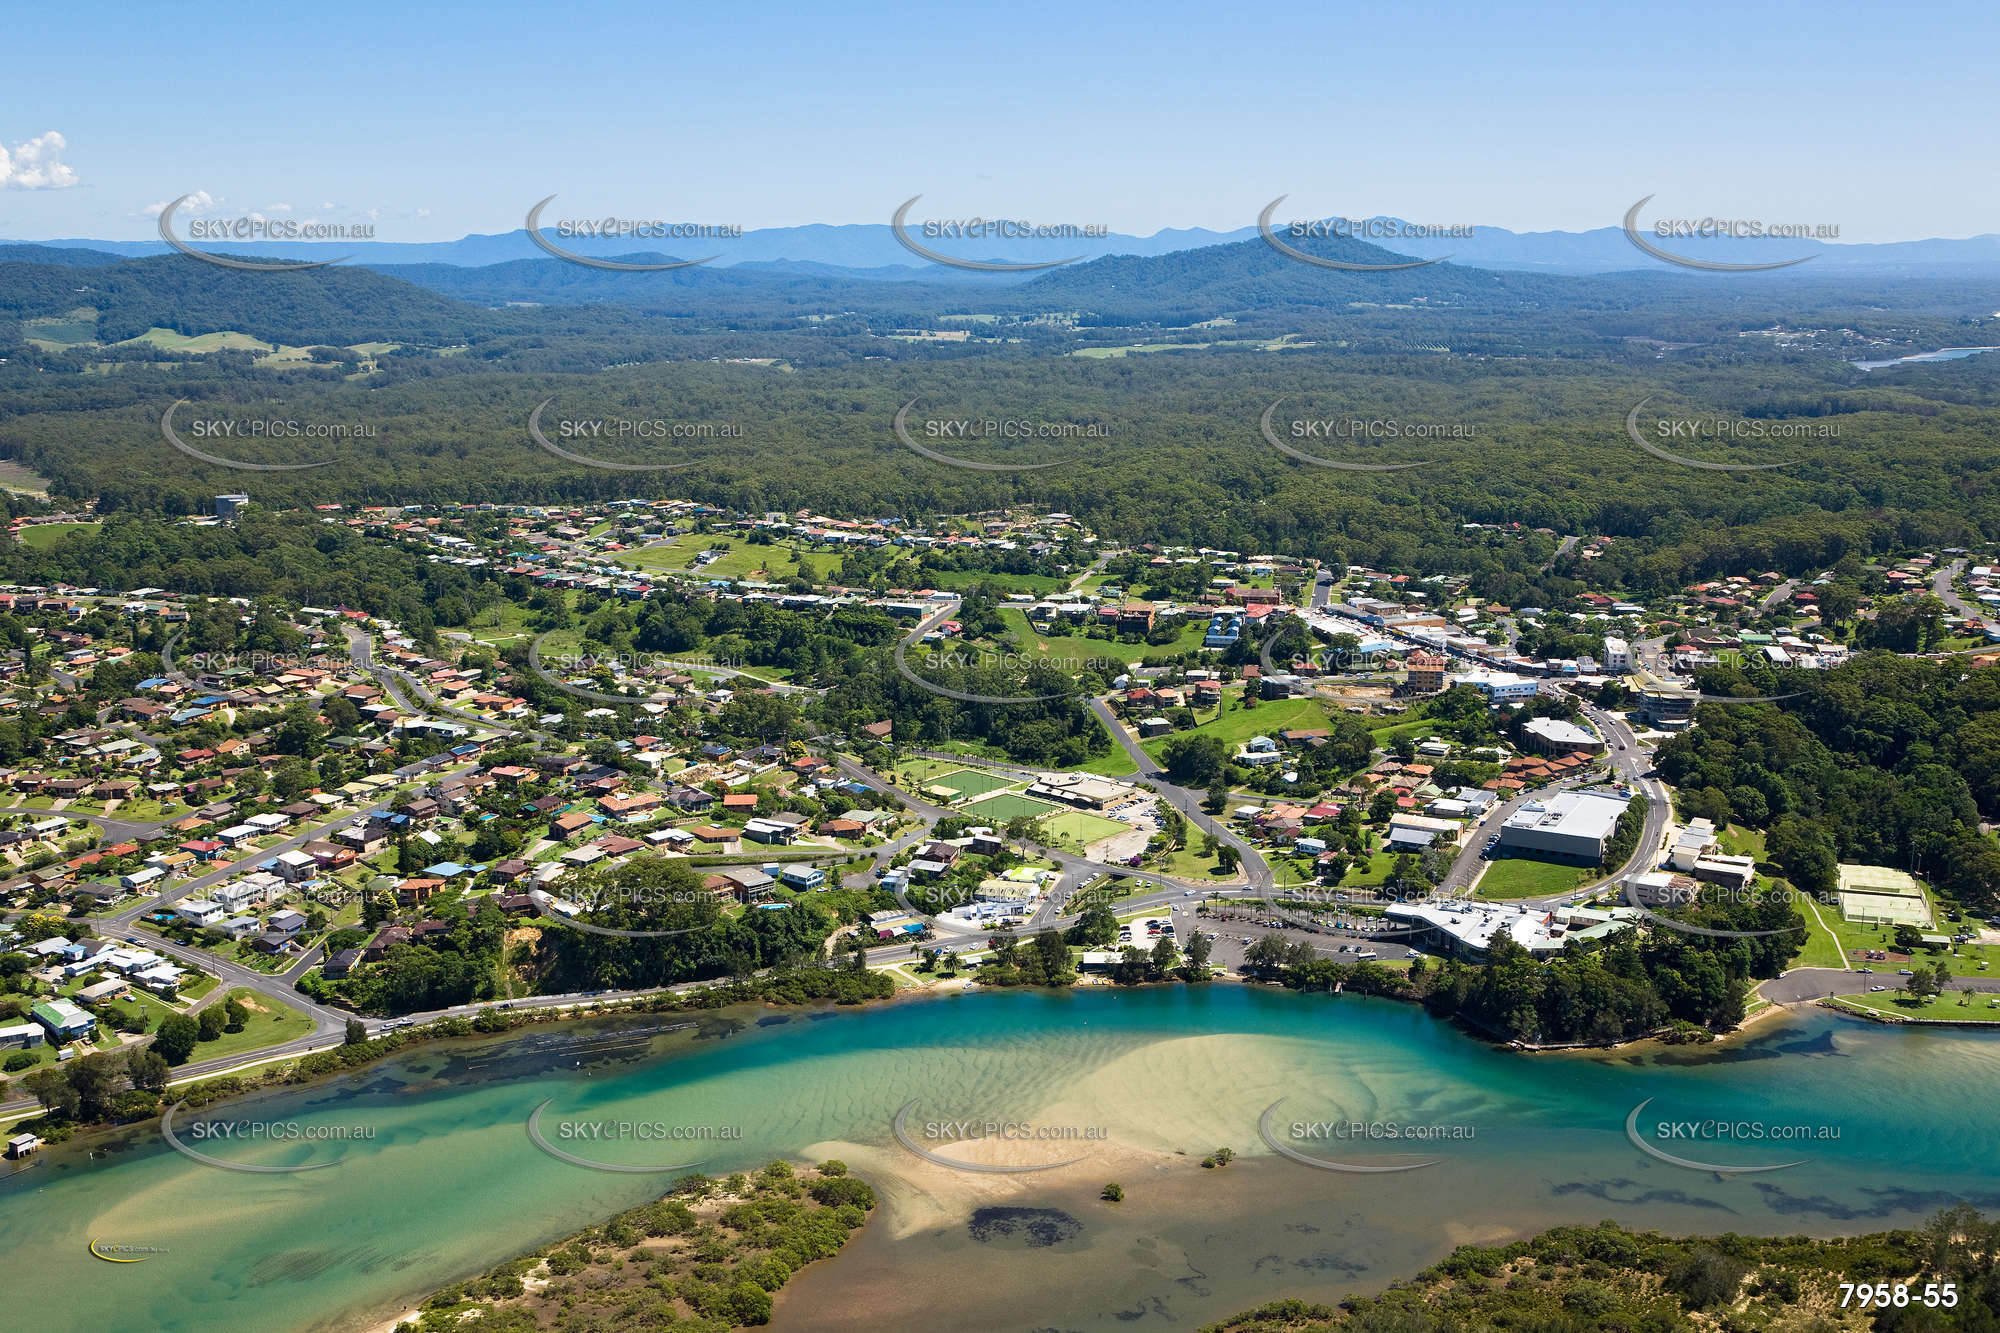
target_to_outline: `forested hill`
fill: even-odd
[[[0,256],[0,322],[59,316],[83,307],[96,311],[95,341],[109,344],[136,337],[156,326],[189,336],[232,329],[273,343],[346,345],[383,339],[450,346],[478,336],[529,329],[533,322],[522,315],[482,309],[370,270],[341,266],[290,273],[235,271],[177,255],[87,265],[72,257],[92,252],[66,251],[62,262],[22,262]]]

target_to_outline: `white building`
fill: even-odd
[[[1630,671],[1633,665],[1630,645],[1627,640],[1614,636],[1607,636],[1604,641],[1602,665],[1607,672],[1622,673]]]
[[[1629,799],[1605,793],[1566,791],[1547,800],[1527,802],[1502,824],[1499,844],[1504,850],[1588,865],[1600,864],[1617,822],[1630,804]]]

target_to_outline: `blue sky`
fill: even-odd
[[[558,192],[563,216],[621,215],[758,226],[883,221],[901,200],[922,192],[924,216],[1006,216],[1146,233],[1168,226],[1242,227],[1280,193],[1284,216],[1393,214],[1419,222],[1574,230],[1615,224],[1630,202],[1655,194],[1648,216],[1711,216],[1840,224],[1842,241],[1881,241],[2000,232],[2000,171],[1994,170],[2000,6],[1953,1],[1906,9],[1848,4],[1224,6],[1191,4],[759,5],[357,3],[180,9],[86,2],[15,10],[0,115],[10,188],[0,186],[0,238],[152,235],[149,205],[204,190],[229,213],[289,206],[295,218],[374,219],[379,241],[421,241],[516,229],[533,201]]]

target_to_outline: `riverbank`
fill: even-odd
[[[838,1160],[800,1167],[782,1158],[723,1181],[688,1175],[655,1200],[490,1269],[480,1277],[442,1288],[401,1318],[377,1327],[379,1333],[449,1333],[473,1317],[566,1333],[675,1327],[690,1319],[714,1319],[736,1327],[768,1322],[775,1300],[795,1274],[840,1252],[878,1204],[874,1190]]]
[[[1407,1006],[1352,995],[1338,1008],[1269,986],[909,993],[911,1003],[806,1009],[751,1005],[700,1015],[620,1015],[412,1045],[341,1080],[260,1090],[254,1099],[183,1118],[240,1127],[203,1148],[236,1164],[328,1168],[295,1178],[228,1173],[169,1151],[148,1124],[108,1142],[48,1149],[41,1166],[0,1193],[0,1247],[43,1277],[20,1308],[38,1326],[147,1327],[226,1333],[350,1333],[405,1316],[442,1282],[466,1282],[659,1197],[661,1184],[552,1157],[523,1131],[537,1115],[548,1142],[607,1165],[723,1177],[773,1160],[843,1160],[878,1192],[883,1209],[833,1263],[800,1271],[774,1305],[773,1332],[860,1333],[949,1321],[968,1330],[1054,1324],[1091,1333],[1175,1333],[1284,1296],[1323,1302],[1383,1287],[1464,1245],[1604,1219],[1677,1233],[1830,1234],[1917,1222],[1947,1200],[2000,1194],[1980,1091],[2000,1075],[2000,1046],[1977,1034],[1932,1033],[1923,1041],[1807,1008],[1786,1025],[1759,1024],[1736,1051],[1681,1048],[1571,1058],[1558,1076]],[[1731,1123],[1770,1117],[1775,1088],[1843,1128],[1839,1140],[1813,1141],[1811,1169],[1735,1180],[1666,1166],[1637,1151],[1624,1130],[1635,1105],[1661,1121],[1698,1116]],[[87,1255],[88,1239],[161,1248],[147,1265],[115,1269]],[[244,1141],[240,1126],[290,1124],[355,1134]],[[1422,1142],[1321,1129],[1383,1123],[1431,1127]],[[614,1128],[652,1123],[681,1128],[642,1140]],[[989,1123],[1043,1127],[1024,1138],[977,1129]],[[1918,1116],[1898,1090],[1931,1089]],[[1344,1165],[1404,1168],[1392,1174],[1344,1174]]]

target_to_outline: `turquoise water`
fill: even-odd
[[[655,1195],[666,1178],[585,1170],[538,1151],[523,1125],[550,1098],[542,1132],[554,1140],[564,1120],[713,1127],[741,1138],[562,1141],[563,1148],[616,1164],[700,1163],[712,1175],[777,1157],[842,1156],[879,1187],[885,1204],[848,1254],[799,1276],[780,1300],[778,1328],[934,1326],[939,1291],[950,1292],[957,1327],[1181,1328],[1284,1293],[1319,1299],[1386,1284],[1459,1243],[1499,1239],[1556,1222],[1609,1219],[1672,1230],[1844,1233],[1909,1223],[1958,1198],[2000,1209],[2000,1119],[1992,1112],[2000,1039],[1982,1033],[1883,1029],[1814,1012],[1765,1026],[1729,1051],[1528,1058],[1490,1049],[1404,1005],[1219,985],[1117,993],[971,994],[819,1015],[736,1012],[664,1033],[665,1020],[619,1020],[426,1049],[337,1081],[216,1109],[214,1120],[367,1129],[374,1137],[333,1144],[200,1141],[201,1150],[247,1164],[340,1163],[301,1175],[253,1176],[206,1167],[166,1149],[155,1126],[48,1152],[40,1164],[0,1182],[0,1253],[33,1282],[12,1284],[10,1323],[23,1328],[276,1330],[368,1327],[448,1283]],[[1063,1171],[999,1177],[944,1170],[899,1147],[889,1122],[913,1098],[914,1120],[1003,1118],[1095,1127],[1103,1137],[1080,1143],[1015,1145],[990,1161],[1085,1160]],[[1282,1096],[1281,1126],[1297,1118],[1458,1125],[1472,1135],[1428,1144],[1295,1142],[1305,1153],[1382,1166],[1435,1157],[1439,1164],[1407,1174],[1362,1176],[1311,1169],[1276,1156],[1258,1139],[1258,1116]],[[1740,1165],[1806,1159],[1789,1170],[1726,1179],[1649,1159],[1625,1138],[1627,1113],[1651,1096],[1642,1123],[1710,1118],[1838,1132],[1806,1142],[1662,1142],[1676,1156]],[[143,1263],[108,1265],[87,1253],[90,1242],[162,1248]],[[1223,1145],[1241,1154],[1227,1169],[1202,1171],[1198,1158]],[[1128,1201],[1114,1208],[1095,1199],[1105,1179],[1123,1183]]]

